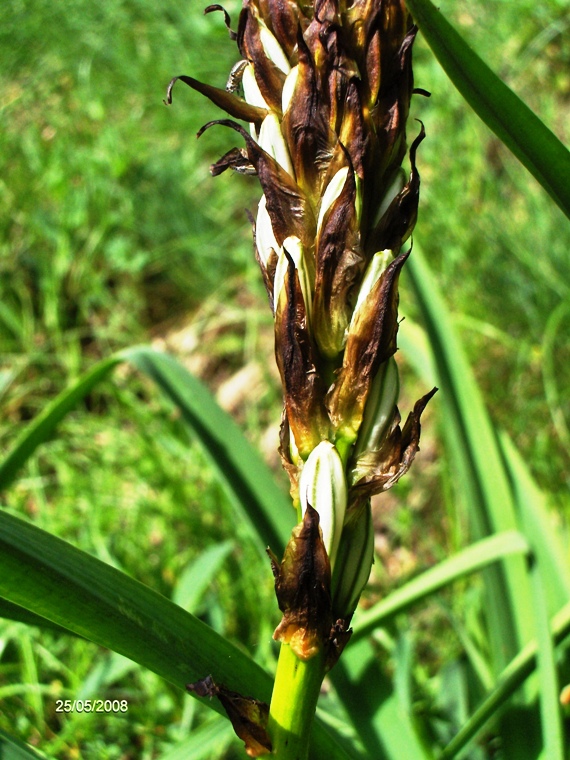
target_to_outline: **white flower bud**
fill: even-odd
[[[270,217],[267,211],[265,194],[263,195],[259,203],[255,231],[255,237],[257,252],[262,263],[266,268],[272,251],[273,250],[277,256],[281,248],[276,241]]]
[[[344,527],[342,539],[342,550],[339,555],[332,582],[333,606],[337,614],[342,617],[348,617],[354,612],[361,594],[369,578],[374,558],[374,532],[370,504],[365,504],[361,510],[351,511]]]
[[[258,142],[261,147],[270,155],[293,177],[295,176],[289,152],[282,133],[280,122],[276,114],[270,112],[264,119],[261,125]]]
[[[324,544],[330,559],[331,567],[333,567],[341,537],[347,503],[347,490],[345,474],[343,464],[339,454],[333,444],[328,441],[322,441],[311,453],[306,461],[301,474],[299,485],[299,495],[303,516],[309,503],[318,513]]]
[[[289,236],[283,243],[276,268],[274,280],[274,288],[273,295],[274,309],[276,310],[280,295],[286,280],[289,264],[289,260],[286,255],[285,250],[293,261],[298,274],[306,310],[307,320],[310,324],[312,311],[312,277],[308,267],[309,263],[300,240],[295,236]]]
[[[383,438],[394,416],[394,410],[399,396],[399,377],[398,368],[394,357],[390,357],[380,368],[372,384],[366,404],[363,418],[356,443],[354,454],[356,458],[366,451],[375,451],[379,449]]]
[[[370,262],[363,278],[348,330],[349,332],[355,321],[358,311],[362,307],[377,281],[393,260],[393,254],[391,250],[387,249],[375,254]]]
[[[290,65],[286,55],[275,37],[260,18],[259,23],[260,40],[266,56],[284,73],[288,74],[290,70]]]
[[[255,79],[254,68],[252,64],[248,63],[243,72],[242,80],[242,84],[244,92],[244,97],[247,102],[252,105],[269,110],[269,106],[263,97]]]
[[[321,202],[317,224],[317,235],[319,234],[325,214],[340,195],[345,184],[349,169],[348,167],[344,167],[337,171],[325,189]]]
[[[298,65],[293,67],[287,76],[282,89],[282,111],[284,115],[287,110],[291,102],[297,81],[299,69]]]

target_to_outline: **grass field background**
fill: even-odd
[[[5,0],[0,41],[0,447],[6,452],[24,425],[81,372],[116,349],[147,341],[172,352],[206,381],[263,452],[285,486],[275,455],[281,396],[273,364],[271,316],[252,252],[251,235],[244,209],[254,209],[260,194],[254,179],[227,174],[212,180],[207,166],[235,144],[233,132],[212,129],[197,142],[194,135],[204,122],[219,115],[215,108],[179,83],[169,109],[161,102],[170,77],[185,73],[222,87],[238,54],[218,14],[203,17],[201,4],[139,0],[71,1]],[[570,439],[570,228],[562,213],[462,102],[420,37],[416,50],[415,84],[432,92],[431,99],[415,98],[411,116],[423,120],[427,134],[418,156],[423,191],[415,238],[436,272],[494,421],[512,437],[548,497],[554,523],[567,536]],[[267,664],[275,657],[270,635],[278,620],[270,573],[245,526],[239,524],[203,458],[168,405],[136,373],[119,371],[118,381],[101,386],[60,428],[57,438],[40,448],[15,485],[0,497],[2,506],[107,561],[184,605]],[[176,758],[176,746],[210,719],[195,702],[129,661],[87,643],[0,620],[0,727],[59,760]],[[570,23],[566,1],[445,1],[440,5],[481,55],[568,145],[570,141]],[[458,484],[453,482],[441,443],[442,419],[436,398],[426,418],[423,451],[410,475],[375,506],[378,555],[368,599],[374,598],[468,540]],[[449,620],[468,609],[478,585],[470,584],[425,604],[406,624],[415,651],[417,711],[428,710],[443,668],[461,653],[461,635]],[[129,700],[127,715],[56,714],[56,699],[96,698]],[[426,389],[403,354],[403,410]],[[228,733],[221,732],[204,757],[241,757]],[[413,321],[416,310],[404,276],[401,295],[402,311]],[[236,24],[239,3],[227,3]]]

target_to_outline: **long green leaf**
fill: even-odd
[[[468,509],[476,537],[481,538],[499,532],[521,529],[518,521],[511,487],[494,431],[474,376],[453,326],[453,320],[417,243],[406,268],[412,284],[434,355],[444,423],[442,429],[455,470],[455,477]],[[511,557],[500,567],[490,567],[485,573],[490,625],[489,629],[495,669],[497,674],[533,635],[529,582],[524,561],[518,557]]]
[[[23,623],[29,625],[56,631],[59,633],[69,633],[66,629],[56,624],[49,620],[34,613],[19,605],[12,603],[0,597],[0,618],[3,618]]]
[[[294,522],[294,513],[289,498],[276,484],[269,469],[229,415],[220,408],[204,385],[173,358],[147,347],[136,347],[118,353],[97,364],[69,388],[58,395],[35,420],[27,426],[8,455],[0,466],[0,490],[5,489],[14,479],[18,470],[42,443],[50,438],[63,418],[99,383],[104,380],[119,363],[128,361],[155,381],[160,389],[179,409],[207,454],[226,491],[243,518],[247,520],[260,538],[262,547],[270,545],[276,553],[281,554]]]
[[[354,621],[354,631],[350,643],[355,642],[371,633],[388,618],[407,609],[408,607],[448,584],[466,575],[481,569],[514,553],[529,554],[529,545],[523,535],[515,531],[507,531],[481,540],[431,568],[407,583],[367,610],[356,615]]]
[[[209,674],[233,690],[269,701],[273,680],[261,667],[199,620],[151,589],[112,567],[4,511],[0,511],[0,596],[58,624],[100,645],[114,650],[150,669],[180,688]],[[313,729],[313,750],[316,757],[329,757],[345,760],[349,757],[318,720]],[[221,712],[216,699],[204,703]]]
[[[524,682],[536,667],[537,649],[537,642],[533,640],[511,661],[498,678],[493,689],[454,738],[441,753],[439,760],[451,760],[474,738],[490,719],[496,716],[499,710]],[[551,620],[551,634],[554,642],[557,646],[570,635],[570,602]]]
[[[184,419],[188,423],[206,452],[222,483],[243,517],[248,520],[259,536],[263,547],[270,545],[277,554],[281,553],[293,527],[295,515],[288,497],[276,485],[269,469],[228,414],[221,409],[204,385],[173,358],[146,347],[128,349],[121,355],[154,380],[160,388],[180,410]]]
[[[9,486],[13,481],[19,469],[33,453],[39,445],[49,439],[53,434],[60,421],[98,384],[107,377],[122,359],[119,353],[98,363],[69,388],[60,394],[24,430],[11,451],[0,465],[0,491]]]
[[[415,20],[446,73],[469,104],[482,120],[486,123],[538,181],[569,218],[570,216],[570,152],[512,90],[482,61],[432,3],[428,0],[406,0]]]
[[[212,720],[191,731],[190,735],[176,746],[160,756],[159,760],[208,760],[222,756],[230,743],[235,740],[231,726],[217,717]]]
[[[500,437],[501,449],[512,485],[517,512],[520,516],[520,521],[544,580],[544,592],[548,607],[548,614],[553,615],[570,600],[570,563],[561,541],[559,533],[554,529],[552,517],[549,513],[545,497],[534,480],[525,462],[509,437],[503,433]]]
[[[430,756],[423,746],[410,715],[403,709],[394,690],[391,676],[382,671],[377,659],[376,653],[369,640],[361,639],[356,645],[345,650],[339,662],[330,673],[330,677],[338,693],[360,739],[366,749],[368,757],[380,760],[427,760]]]
[[[35,749],[0,730],[0,760],[45,760],[45,755],[38,753]]]

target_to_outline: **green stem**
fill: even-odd
[[[268,729],[273,745],[272,755],[279,760],[307,760],[311,727],[324,675],[324,656],[322,651],[307,661],[300,660],[294,653],[288,644],[282,644],[279,657],[271,702]]]

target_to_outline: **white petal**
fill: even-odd
[[[267,211],[265,194],[263,195],[258,206],[258,212],[256,222],[256,245],[259,257],[265,267],[266,266],[271,253],[272,248],[278,255],[280,248],[275,238],[272,226],[271,220]]]
[[[266,55],[278,68],[286,74],[288,74],[290,70],[290,65],[285,53],[274,36],[261,20],[259,23],[260,36],[260,40]]]
[[[243,74],[242,83],[244,93],[244,97],[247,102],[252,105],[269,110],[269,107],[263,97],[255,79],[253,64],[249,63],[244,70]]]
[[[343,167],[336,173],[327,186],[323,195],[321,202],[317,224],[317,235],[319,234],[324,217],[325,214],[335,201],[340,195],[345,184],[349,169],[349,167]]]
[[[299,485],[299,493],[303,516],[309,503],[319,513],[320,523],[324,542],[332,567],[336,556],[341,537],[347,502],[347,490],[343,464],[340,456],[333,444],[328,441],[322,441],[310,454],[302,470]]]
[[[259,134],[259,145],[281,165],[290,175],[294,177],[294,170],[291,161],[290,154],[282,134],[280,122],[276,114],[270,112],[262,122]]]

